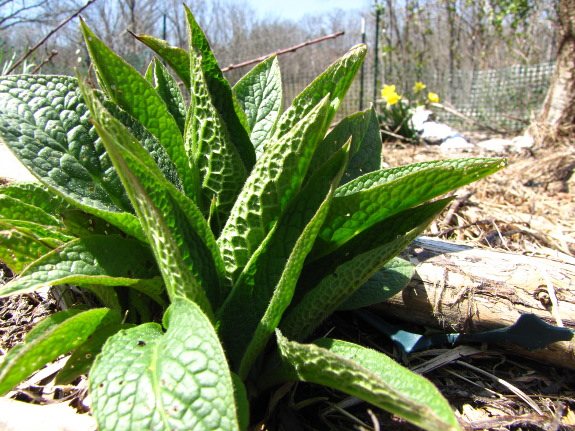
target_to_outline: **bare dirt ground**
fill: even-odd
[[[509,157],[509,165],[498,173],[456,191],[457,197],[430,228],[426,235],[466,244],[575,262],[575,150],[573,145],[560,145],[547,149],[532,148],[519,153],[442,153],[438,146],[408,146],[397,143],[385,143],[382,159],[391,167],[427,160],[476,156]],[[324,325],[330,336],[352,340],[388,353],[409,367],[417,367],[431,358],[452,356],[444,365],[425,374],[442,392],[457,411],[463,427],[467,430],[562,430],[575,429],[575,372],[531,361],[487,346],[460,346],[456,349],[442,349],[404,356],[387,340],[350,314],[337,313]],[[273,419],[259,429],[306,430],[310,429],[415,430],[412,426],[389,414],[321,387],[310,385],[297,385],[282,388]],[[28,330],[57,307],[52,298],[32,294],[0,301],[0,355],[19,342]],[[48,377],[27,382],[9,395],[14,398],[38,404],[48,404],[64,400],[84,412],[85,378],[63,388],[54,387]],[[0,176],[18,179],[18,166],[6,161],[0,167]],[[473,143],[488,138],[482,134],[466,134]],[[9,277],[7,272],[0,276]]]

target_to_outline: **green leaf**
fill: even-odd
[[[231,88],[220,69],[206,37],[202,30],[198,25],[189,9],[184,5],[186,12],[188,28],[190,51],[190,58],[197,55],[196,51],[199,51],[201,59],[201,69],[205,77],[206,83],[214,106],[225,123],[232,141],[236,148],[243,162],[247,172],[251,171],[255,162],[255,152],[247,131],[247,122],[244,112],[235,98]]]
[[[41,242],[49,247],[54,248],[75,238],[70,231],[63,227],[46,225],[36,223],[29,221],[6,219],[0,218],[0,229],[15,229]]]
[[[167,41],[145,34],[132,34],[135,37],[157,53],[162,59],[166,61],[169,65],[176,73],[188,89],[190,88],[190,69],[189,56],[187,52],[180,48],[171,46]]]
[[[0,193],[37,207],[54,216],[59,216],[63,210],[70,209],[70,204],[43,184],[36,182],[19,182],[5,185],[0,188]]]
[[[278,324],[291,299],[307,254],[311,249],[316,236],[326,214],[336,186],[340,179],[348,159],[349,145],[342,149],[312,177],[308,185],[297,194],[268,236],[254,255],[242,273],[219,313],[220,321],[219,331],[231,363],[237,366],[240,377],[245,378],[256,358],[262,350]]]
[[[421,163],[369,173],[348,183],[337,190],[327,219],[314,249],[314,256],[322,255],[342,244],[358,232],[392,215],[479,179],[499,170],[505,165],[505,161],[501,159],[469,158]]]
[[[246,170],[238,152],[231,142],[227,127],[212,103],[204,73],[201,68],[201,58],[197,55],[192,54],[190,58],[191,66],[191,86],[190,91],[191,99],[185,134],[185,143],[191,163],[198,167],[200,174],[201,187],[204,200],[202,207],[208,207],[210,202],[214,202],[217,219],[223,225],[228,217],[232,206],[238,195],[247,176]]]
[[[71,77],[57,76],[21,75],[1,77],[0,82],[0,137],[17,158],[53,191],[78,207],[101,217],[134,236],[142,237],[138,221],[131,213],[132,209],[126,193],[89,120],[88,112],[77,89],[77,81]]]
[[[42,209],[36,206],[31,205],[6,195],[0,194],[0,219],[28,220],[32,221],[32,220],[39,224],[54,226],[61,226],[61,221],[59,220]]]
[[[260,156],[264,149],[264,144],[272,137],[275,130],[275,126],[281,112],[282,98],[281,76],[278,60],[273,55],[253,68],[236,83],[233,89],[243,110],[246,114],[251,140],[256,152],[256,157]]]
[[[89,372],[96,357],[100,353],[105,342],[112,336],[123,329],[129,329],[135,325],[129,324],[114,323],[103,327],[96,331],[81,345],[77,348],[67,360],[65,365],[58,373],[55,379],[55,385],[62,385],[68,384],[78,377]]]
[[[110,338],[97,358],[90,373],[90,391],[93,401],[93,413],[101,431],[162,430],[239,430],[234,394],[234,387],[225,356],[214,329],[206,315],[191,301],[177,297],[166,313],[167,332],[163,333],[159,324],[150,323],[120,332]]]
[[[288,340],[278,332],[277,336],[279,349],[288,375],[292,379],[310,382],[327,386],[357,397],[399,416],[423,429],[431,431],[454,431],[460,429],[458,422],[449,404],[431,382],[401,366],[384,354],[355,344],[333,339],[320,339],[311,344],[301,344]]]
[[[326,122],[328,127],[331,123],[335,114],[363,61],[366,55],[367,49],[365,45],[357,45],[342,57],[328,67],[328,69],[317,78],[293,100],[292,105],[283,113],[278,122],[275,136],[277,140],[286,134],[325,97],[329,94],[330,106]]]
[[[147,130],[157,137],[177,168],[183,183],[184,189],[189,196],[195,196],[197,192],[196,186],[193,182],[194,176],[189,173],[195,167],[190,165],[185,154],[182,135],[174,118],[169,111],[163,100],[148,81],[120,57],[110,49],[90,30],[82,20],[81,26],[90,55],[99,77],[100,83],[108,96],[123,109],[145,126]]]
[[[415,266],[405,259],[398,258],[394,258],[385,265],[382,269],[378,271],[346,300],[339,306],[338,310],[351,310],[365,307],[385,301],[401,291],[406,287],[415,272]]]
[[[81,238],[70,242],[57,249],[50,252],[35,261],[24,270],[19,277],[11,281],[0,288],[0,296],[3,297],[17,293],[25,293],[44,287],[67,283],[81,286],[86,285],[99,284],[109,286],[133,286],[158,276],[158,272],[151,254],[148,248],[138,241],[131,239],[114,236],[96,236]]]
[[[78,237],[82,237],[96,235],[118,235],[122,236],[123,232],[103,219],[77,209],[70,209],[62,212],[62,220],[67,229],[72,232]]]
[[[186,103],[179,85],[161,62],[154,58],[154,72],[156,84],[156,90],[166,105],[175,120],[183,136],[187,113]]]
[[[128,193],[135,207],[166,284],[168,292],[172,299],[176,296],[188,297],[199,303],[204,310],[210,309],[207,297],[215,305],[219,304],[224,293],[220,282],[224,277],[224,267],[213,236],[204,218],[196,206],[163,177],[146,152],[122,125],[115,119],[109,115],[82,81],[80,85],[94,117],[94,123],[120,175]]]
[[[257,161],[240,194],[218,241],[229,277],[235,280],[252,255],[267,235],[294,195],[299,191],[317,144],[322,137],[330,101],[326,97],[285,136],[268,147]]]
[[[16,274],[21,272],[25,267],[52,249],[33,236],[16,229],[0,230],[0,261],[4,263]]]
[[[298,288],[298,296],[293,302],[291,307],[286,313],[279,328],[291,339],[301,340],[334,311],[376,272],[414,240],[445,207],[452,199],[448,198],[407,210],[389,218],[356,236],[343,246],[332,253],[317,261],[309,263],[300,278],[302,282]]]
[[[49,362],[81,345],[93,333],[100,328],[115,322],[119,322],[121,318],[117,313],[107,309],[93,309],[75,315],[63,321],[58,325],[50,327],[41,333],[36,333],[34,337],[29,336],[26,343],[17,349],[13,349],[7,353],[0,367],[0,394],[4,395],[17,384]]]
[[[380,169],[381,161],[381,151],[382,145],[377,117],[374,109],[372,108],[365,111],[353,114],[345,118],[335,126],[333,130],[320,142],[310,165],[308,176],[310,175],[336,151],[340,148],[352,137],[351,150],[351,159],[342,179],[342,183],[348,182],[355,178],[368,172]]]

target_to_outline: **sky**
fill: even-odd
[[[279,17],[296,21],[308,14],[316,14],[329,11],[333,9],[353,10],[362,8],[368,4],[366,1],[358,0],[246,0],[252,7],[258,11],[260,19],[269,16]]]

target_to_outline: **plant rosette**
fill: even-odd
[[[402,289],[412,272],[410,264],[396,257],[452,200],[438,196],[502,169],[504,159],[473,158],[427,162],[389,169],[381,169],[381,141],[375,109],[350,115],[329,131],[335,114],[365,56],[366,46],[355,46],[320,75],[283,112],[280,68],[273,56],[252,69],[232,88],[224,78],[204,34],[186,7],[190,50],[183,50],[149,35],[135,35],[158,55],[143,76],[106,46],[84,22],[80,23],[100,89],[92,89],[82,77],[22,75],[0,77],[0,137],[40,182],[20,183],[0,187],[0,258],[19,276],[0,288],[2,297],[66,283],[89,290],[99,301],[99,308],[60,311],[36,326],[0,363],[0,391],[2,395],[59,355],[72,354],[55,381],[62,385],[88,372],[93,414],[100,430],[240,430],[263,419],[251,416],[250,404],[261,403],[271,387],[290,381],[306,381],[337,389],[391,412],[429,431],[461,429],[449,404],[433,384],[379,352],[346,341],[313,337],[314,329],[340,306],[362,306],[381,301]],[[178,80],[186,87],[190,100],[184,98]]]

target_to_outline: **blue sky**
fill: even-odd
[[[374,2],[367,0],[246,0],[249,4],[257,10],[261,19],[267,16],[275,16],[294,20],[298,20],[307,14],[316,14],[329,11],[336,8],[346,10],[361,9]]]

